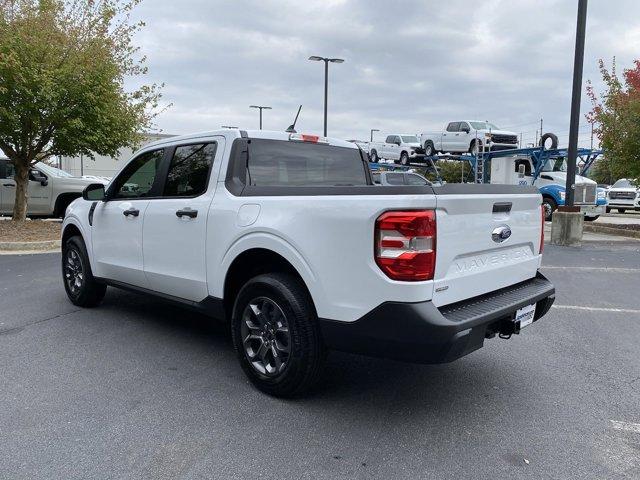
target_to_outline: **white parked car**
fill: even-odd
[[[352,143],[310,135],[227,129],[163,140],[143,147],[115,177],[106,190],[102,184],[90,185],[70,207],[63,224],[62,281],[72,304],[93,308],[101,302],[108,285],[155,295],[229,322],[239,363],[250,380],[260,389],[272,395],[291,396],[307,390],[320,375],[326,350],[333,349],[423,363],[449,362],[481,348],[486,338],[512,335],[546,314],[554,300],[554,286],[539,272],[543,242],[540,195],[535,189],[515,186],[478,185],[416,186],[375,186],[364,154]]]
[[[369,153],[371,161],[375,163],[381,159],[390,160],[403,165],[408,165],[411,161],[415,161],[424,157],[424,153],[420,145],[420,143],[416,135],[406,134],[393,134],[387,136],[385,142],[370,142],[369,147]]]
[[[640,187],[636,181],[629,179],[620,179],[614,183],[612,187],[607,192],[607,197],[608,201],[607,206],[607,212],[614,208],[620,213],[624,213],[628,210],[640,210]]]
[[[86,186],[97,181],[75,177],[64,171],[42,163],[37,163],[31,170],[29,174],[28,195],[28,206],[27,215],[45,217],[63,217],[67,206],[74,200],[80,197]],[[7,158],[0,158],[0,215],[10,215],[13,211],[16,186],[14,179],[14,166]],[[104,179],[101,183],[107,183]]]
[[[503,130],[491,123],[483,121],[464,120],[449,122],[442,131],[423,132],[420,136],[420,142],[427,156],[433,156],[440,152],[449,153],[465,153],[469,152],[476,155],[481,148],[492,150],[514,149],[518,147],[518,134],[514,132]]]

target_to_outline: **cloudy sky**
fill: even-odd
[[[166,133],[180,134],[234,125],[249,129],[258,128],[258,112],[247,107],[252,104],[271,105],[273,110],[265,112],[264,128],[284,130],[291,122],[299,103],[303,105],[298,131],[322,133],[323,64],[306,60],[311,55],[345,58],[345,64],[330,66],[329,136],[366,139],[373,127],[385,132],[414,132],[440,128],[445,121],[465,118],[490,120],[499,125],[524,134],[525,141],[533,141],[540,118],[544,118],[544,130],[559,133],[561,143],[567,143],[568,133],[577,0],[395,0],[297,0],[214,1],[210,0],[145,0],[135,13],[148,24],[136,38],[148,60],[150,80],[165,83],[164,100],[174,105],[157,119],[158,126]],[[619,67],[630,66],[634,58],[640,58],[640,0],[590,0],[585,61],[585,78],[598,82],[597,59],[617,57]],[[588,146],[590,128],[583,117],[580,144]],[[590,106],[583,95],[583,114]]]

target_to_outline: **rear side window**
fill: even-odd
[[[459,130],[460,122],[452,122],[448,124],[447,131],[449,132],[458,132]]]
[[[163,192],[163,196],[168,197],[174,197],[197,196],[202,194],[206,191],[209,173],[215,157],[216,147],[216,143],[186,145],[177,147],[171,160]]]
[[[340,186],[367,185],[366,167],[362,159],[359,149],[331,146],[325,144],[259,139],[252,139],[249,145],[248,170],[248,184],[255,186]]]

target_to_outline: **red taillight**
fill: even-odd
[[[541,207],[541,234],[540,239],[539,254],[543,254],[544,244],[544,239],[545,219],[545,208],[543,204]]]
[[[436,220],[435,211],[431,210],[424,211],[391,211],[383,214],[376,220],[375,235],[375,258],[378,266],[391,279],[401,281],[423,281],[433,279],[435,267],[436,245]]]
[[[302,141],[306,142],[317,143],[319,140],[319,136],[315,135],[303,134],[301,135]]]

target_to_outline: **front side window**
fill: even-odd
[[[157,176],[164,154],[164,150],[160,149],[143,153],[130,162],[116,179],[113,188],[114,194],[114,198],[143,198],[151,195],[151,191]]]
[[[247,180],[249,185],[254,186],[341,186],[368,185],[368,179],[365,169],[368,168],[364,163],[359,149],[303,142],[298,142],[262,139],[252,139],[249,145],[248,172]]]
[[[407,184],[410,185],[417,185],[422,186],[427,185],[429,184],[428,180],[421,176],[416,174],[407,174]]]
[[[388,173],[387,172],[386,177],[387,184],[392,185],[404,185],[405,183],[404,174],[402,173]]]
[[[409,135],[409,136],[404,135],[401,137],[404,143],[419,143],[417,136],[413,136]]]
[[[206,144],[200,144],[181,146],[177,147],[170,164],[163,192],[163,196],[168,197],[176,197],[185,196],[189,197],[201,195],[205,192],[210,170],[213,163],[216,151],[216,143],[208,143]]]

